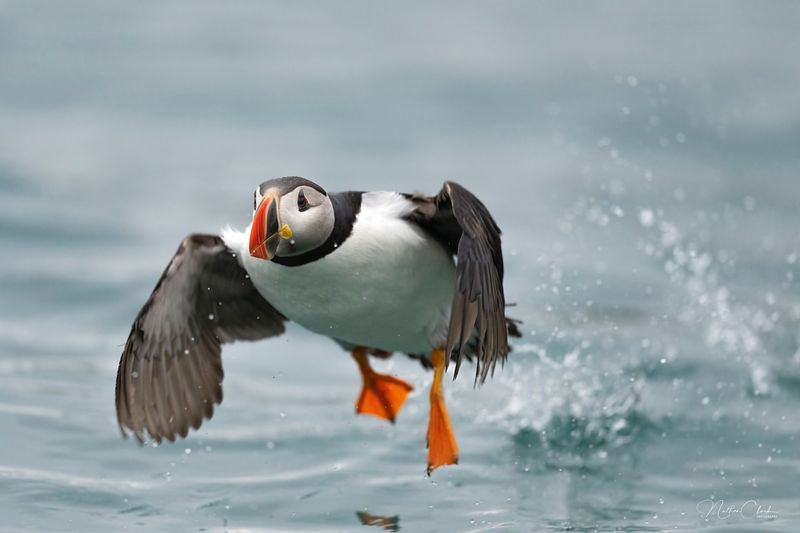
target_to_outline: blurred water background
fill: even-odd
[[[800,66],[800,5],[786,2],[623,3],[537,2],[470,3],[54,2],[1,1],[0,23],[0,529],[11,531],[394,531],[691,531],[797,531],[800,527],[800,283]],[[290,173],[312,178],[330,190],[381,189],[435,193],[445,178],[458,180],[486,201],[504,230],[507,294],[525,330],[503,372],[479,390],[466,378],[446,387],[463,464],[424,476],[428,372],[401,357],[383,364],[418,386],[395,426],[352,414],[360,379],[350,358],[329,341],[293,327],[284,338],[225,348],[225,401],[201,430],[173,446],[141,447],[120,438],[113,410],[115,368],[131,322],[184,234],[246,226],[256,183]],[[743,512],[717,513],[711,500]]]

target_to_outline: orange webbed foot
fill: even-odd
[[[356,404],[356,413],[373,415],[394,423],[396,417],[413,387],[406,382],[393,376],[374,372],[369,365],[367,351],[359,347],[352,354],[359,366],[362,376],[363,384],[362,389]]]
[[[443,350],[435,350],[432,355],[432,360],[434,368],[434,377],[430,393],[430,416],[427,434],[428,460],[427,473],[429,477],[433,470],[441,466],[457,464],[459,451],[457,442],[449,419],[442,389],[442,381],[445,363],[445,355]]]

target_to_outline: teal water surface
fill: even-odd
[[[7,531],[759,531],[800,530],[800,109],[798,64],[800,9],[795,3],[478,3],[50,2],[0,1],[0,530]],[[329,190],[391,189],[435,193],[444,179],[456,179],[484,199],[504,231],[509,314],[525,322],[510,360],[492,381],[475,390],[468,375],[445,387],[461,451],[461,464],[424,476],[428,373],[402,356],[375,365],[412,381],[416,388],[394,426],[352,414],[360,380],[353,362],[334,343],[294,327],[282,338],[225,347],[225,399],[211,421],[179,443],[141,447],[119,435],[113,405],[116,364],[132,321],[184,234],[246,226],[256,183],[291,173],[313,178]]]

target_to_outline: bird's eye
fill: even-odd
[[[306,211],[310,206],[306,197],[305,196],[303,191],[301,190],[298,195],[297,205],[300,212]]]

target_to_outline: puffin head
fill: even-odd
[[[268,261],[276,256],[285,257],[302,254],[323,244],[333,232],[335,218],[333,206],[329,197],[323,188],[309,180],[294,176],[269,180],[262,183],[254,192],[254,218],[250,230],[249,249],[251,256]]]

